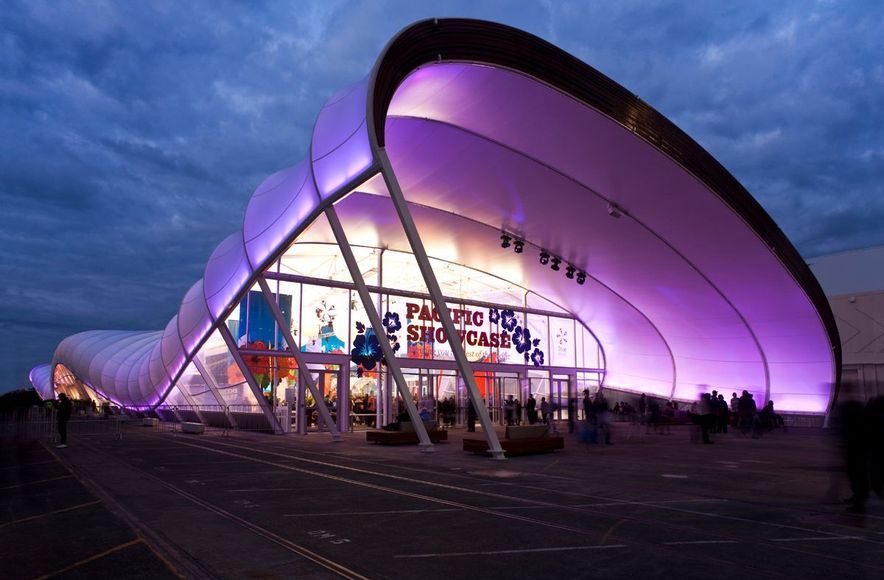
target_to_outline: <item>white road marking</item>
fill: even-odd
[[[771,539],[772,542],[786,542],[809,541],[821,541],[844,540],[863,540],[866,538],[859,536],[834,536],[832,537],[813,537],[791,538],[787,538]]]
[[[734,540],[699,540],[697,541],[686,541],[664,542],[663,545],[693,545],[716,544],[734,544],[738,542]]]
[[[346,516],[351,517],[356,516],[379,515],[412,514],[420,513],[453,512],[464,511],[460,508],[445,508],[441,509],[426,509],[404,510],[374,511],[344,512],[305,513],[299,514],[283,514],[283,517],[309,517],[320,516],[324,517],[331,516]]]
[[[485,555],[492,555],[515,554],[545,552],[588,550],[596,550],[625,548],[628,546],[621,544],[616,544],[612,545],[585,546],[563,547],[509,550],[489,551],[464,552],[446,553],[415,554],[397,555],[393,557],[399,559],[418,558],[449,557],[460,556]]]

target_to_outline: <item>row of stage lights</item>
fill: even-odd
[[[501,247],[505,249],[512,246],[515,253],[519,254],[523,253],[525,244],[524,240],[513,236],[503,231],[500,237],[501,241]],[[553,256],[543,249],[538,256],[540,264],[545,265],[549,265],[553,271],[560,271],[563,259]],[[584,271],[579,271],[576,267],[569,263],[565,269],[565,276],[569,279],[575,279],[579,285],[585,284],[587,275]]]

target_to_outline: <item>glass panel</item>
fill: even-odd
[[[350,377],[350,384],[351,424],[353,429],[368,428],[373,428],[377,426],[378,403],[380,390],[379,373],[371,373],[372,377],[365,374],[361,377],[357,376],[355,372],[351,370]]]
[[[549,332],[548,321],[548,317],[543,315],[531,314],[527,316],[531,340],[527,345],[528,349],[525,354],[529,354],[529,358],[525,363],[534,366],[544,366],[550,364],[549,341],[548,336]]]
[[[383,283],[384,287],[416,292],[428,293],[425,283],[415,260],[412,254],[387,250],[382,255]]]
[[[524,355],[519,353],[516,349],[513,341],[514,335],[513,331],[508,331],[507,327],[513,328],[524,327],[524,314],[519,311],[512,311],[512,315],[501,310],[500,315],[499,329],[500,335],[499,362],[506,364],[514,364],[525,365],[525,360]]]
[[[224,403],[228,405],[256,405],[257,402],[239,368],[230,354],[219,332],[215,330],[197,355],[217,385]],[[258,365],[262,364],[260,358],[252,363]]]
[[[549,363],[553,366],[575,366],[575,325],[573,320],[555,317],[549,317],[551,347],[547,353],[549,357]]]
[[[582,326],[580,328],[582,333],[583,341],[583,368],[600,368],[600,364],[598,344],[594,337]]]
[[[277,290],[281,298],[282,304],[290,304],[290,311],[288,312],[282,308],[283,314],[288,316],[291,332],[297,345],[300,346],[301,340],[301,310],[300,306],[301,296],[301,284],[284,281],[278,281],[267,280],[272,289]],[[285,350],[285,344],[281,343],[278,350]]]
[[[301,350],[307,352],[342,353],[349,352],[349,339],[348,332],[351,303],[349,290],[308,285],[303,285],[302,326],[304,341],[301,346]]]
[[[255,285],[241,301],[238,308],[239,315],[236,334],[237,344],[243,347],[255,350],[280,350],[286,348],[282,332],[279,328],[270,306],[267,302],[259,286]],[[291,294],[278,295],[273,293],[284,318],[291,320],[293,313],[293,298]],[[271,290],[276,290],[277,282],[270,281]]]
[[[219,404],[209,387],[205,382],[194,364],[190,363],[187,367],[176,385],[178,389],[182,390],[188,394],[195,405],[202,406],[218,405]],[[191,403],[179,393],[175,393],[180,398],[168,404],[183,405],[190,405]]]

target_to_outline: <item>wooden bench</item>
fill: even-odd
[[[397,445],[418,444],[419,440],[418,435],[413,426],[410,422],[401,422],[399,431],[375,430],[366,431],[366,441],[384,445]],[[427,431],[428,437],[432,443],[437,443],[448,440],[448,431],[436,428],[436,421],[424,421],[424,425]]]
[[[506,456],[526,455],[527,454],[549,452],[564,448],[564,438],[560,436],[549,436],[547,425],[527,425],[523,426],[507,426],[504,438],[499,441]],[[488,444],[485,439],[463,438],[463,450],[479,454],[489,453]]]

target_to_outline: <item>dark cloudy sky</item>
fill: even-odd
[[[317,110],[332,92],[366,75],[386,40],[411,21],[432,16],[467,16],[509,23],[555,43],[620,82],[682,127],[745,183],[806,257],[884,243],[884,6],[881,2],[795,1],[510,2],[474,0],[451,2],[321,0],[280,2],[158,1],[52,2],[3,0],[0,10],[0,290],[0,391],[25,385],[30,367],[50,360],[59,339],[86,329],[161,329],[176,310],[185,290],[201,275],[207,257],[218,242],[239,227],[245,203],[262,178],[303,158]]]

